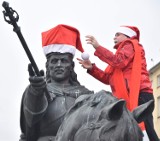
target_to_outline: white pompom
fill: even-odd
[[[81,55],[81,58],[84,60],[88,60],[90,56],[89,55],[87,52],[83,52]]]

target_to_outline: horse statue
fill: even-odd
[[[136,108],[131,112],[126,108],[126,104],[125,100],[121,99],[118,99],[115,97],[109,92],[102,90],[92,95],[83,95],[78,98],[75,103],[69,110],[66,114],[65,118],[58,131],[55,141],[142,141],[143,139],[143,133],[140,128],[139,129],[138,123],[142,122],[146,118],[148,114],[152,112],[154,106],[153,101],[150,101]]]

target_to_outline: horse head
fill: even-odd
[[[148,114],[153,111],[153,101],[151,101],[134,109],[132,113],[126,108],[126,104],[125,100],[116,98],[109,92],[102,90],[92,95],[88,95],[79,97],[76,101],[73,107],[72,106],[68,112],[67,112],[64,120],[58,131],[55,141],[60,141],[114,141],[142,141],[143,139],[143,134],[141,130],[138,125],[138,123],[143,121]]]

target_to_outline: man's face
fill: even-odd
[[[127,39],[128,37],[125,35],[121,33],[116,33],[114,39],[114,43],[117,44]]]
[[[73,69],[72,62],[72,58],[70,54],[65,54],[59,53],[61,54],[53,54],[50,58],[49,63],[50,75],[52,80],[57,81],[65,81],[69,80],[71,70]]]

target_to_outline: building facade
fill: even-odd
[[[153,112],[154,120],[154,126],[157,133],[160,139],[160,62],[158,63],[149,70],[150,75],[150,79],[152,83],[153,92],[155,101],[155,108]]]

